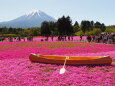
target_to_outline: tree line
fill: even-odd
[[[58,18],[57,22],[52,22],[44,21],[41,25],[41,27],[25,28],[27,29],[23,28],[15,28],[9,27],[11,28],[1,27],[0,30],[0,36],[23,36],[21,37],[30,36],[47,36],[45,37],[54,36],[66,36],[81,35],[95,35],[105,31],[106,29],[106,25],[105,27],[104,23],[101,23],[97,21],[97,22],[85,20],[81,21],[80,25],[77,21],[73,24],[72,25],[72,21],[70,17],[68,15],[67,17],[63,16],[60,18]]]
[[[41,35],[46,36],[66,36],[81,35],[95,35],[105,31],[106,29],[106,25],[105,27],[104,23],[101,23],[97,21],[97,22],[85,20],[81,21],[81,24],[79,24],[76,20],[75,24],[72,24],[72,21],[70,17],[68,16],[66,17],[64,16],[60,18],[56,21],[58,22],[50,22],[44,21],[41,26]]]
[[[0,30],[0,36],[6,36],[4,37],[14,36],[12,37],[18,36],[22,37],[33,36],[39,36],[40,34],[40,27],[26,28],[14,28],[10,27],[10,28],[5,27],[1,27]]]

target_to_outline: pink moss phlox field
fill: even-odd
[[[66,70],[67,71],[63,74],[59,74],[60,68],[62,68],[62,65],[57,65],[38,63],[33,63],[29,61],[29,57],[30,53],[44,54],[55,55],[65,55],[89,56],[100,56],[111,55],[109,56],[113,59],[115,59],[115,50],[115,45],[105,44],[90,43],[78,42],[55,42],[39,42],[35,41],[33,42],[0,42],[0,86],[114,86],[115,84],[115,60],[113,62],[112,65],[98,66],[65,66]]]

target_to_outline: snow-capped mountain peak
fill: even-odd
[[[27,16],[32,16],[42,14],[43,14],[45,13],[40,10],[34,10],[32,11],[31,11],[25,14]]]
[[[0,26],[3,27],[3,26],[10,27],[23,28],[39,27],[40,27],[42,22],[45,21],[54,21],[55,23],[56,19],[54,19],[54,18],[39,10],[35,10],[33,11],[32,11],[28,13],[26,13],[26,14],[19,17],[13,20],[6,22],[1,23]]]
[[[34,17],[40,17],[45,18],[50,17],[52,16],[47,15],[47,14],[40,10],[35,10],[33,11],[32,11],[28,13],[27,13],[23,16]]]

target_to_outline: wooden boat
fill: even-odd
[[[31,60],[29,61],[36,62],[44,63],[55,64],[64,64],[66,58],[66,65],[100,65],[109,64],[109,66],[112,62],[112,58],[111,60],[110,56],[106,56],[92,57],[85,57],[81,56],[83,57],[73,56],[63,56],[49,55],[42,55],[34,54],[30,54],[29,59]]]

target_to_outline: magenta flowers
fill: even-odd
[[[115,45],[103,44],[92,43],[76,42],[39,42],[35,41],[37,42],[6,42],[0,43],[0,86],[100,86],[114,86],[115,84],[115,60]],[[110,55],[113,60],[113,61],[112,65],[108,66],[96,66],[92,67],[88,66],[66,66],[66,71],[65,73],[60,75],[59,72],[60,68],[62,68],[62,65],[55,65],[39,63],[31,63],[28,58],[28,57],[30,54],[31,53],[43,54],[58,55],[68,55],[87,56],[101,56]]]

